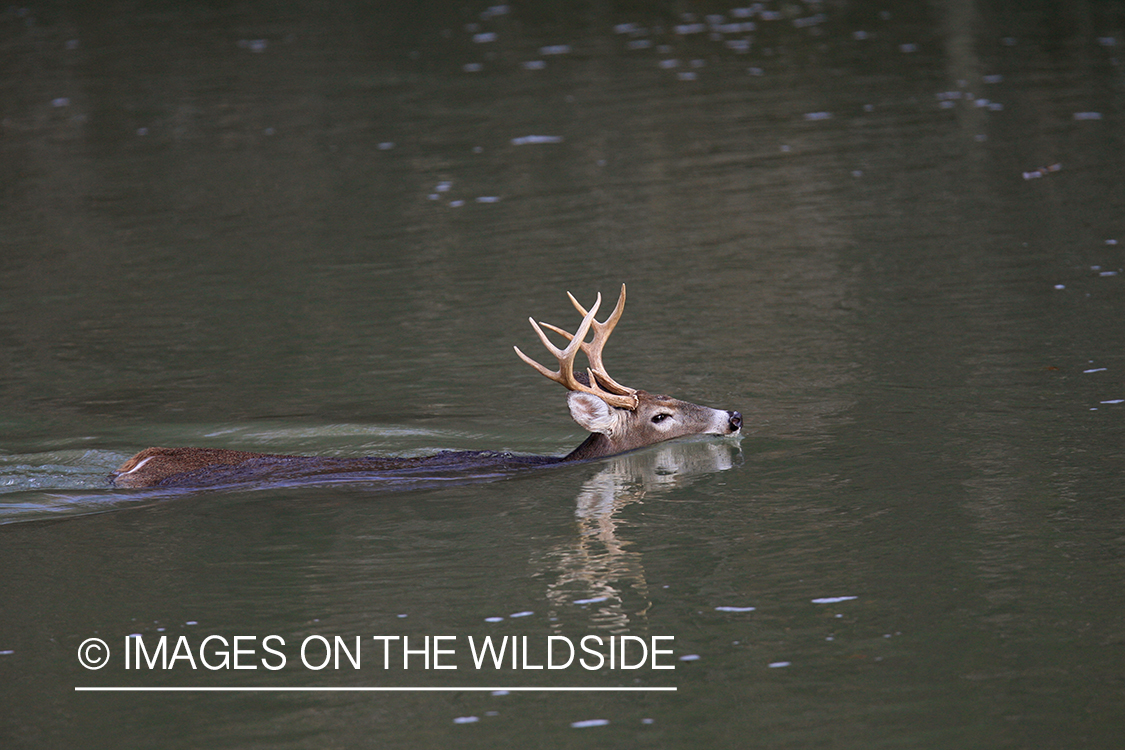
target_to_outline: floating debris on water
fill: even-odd
[[[521,146],[522,145],[545,144],[561,143],[564,139],[560,136],[534,135],[528,135],[511,139],[511,145]]]
[[[610,596],[601,596],[585,599],[576,600],[572,603],[581,605],[601,602],[609,600]]]
[[[593,719],[591,720],[585,720],[573,722],[569,725],[573,728],[588,728],[608,725],[610,720],[600,719]]]
[[[738,613],[755,611],[756,607],[720,606],[715,607],[715,611]]]
[[[818,604],[833,604],[857,599],[857,596],[840,596],[838,597],[832,597],[820,598],[811,600],[811,603]]]
[[[782,668],[790,666],[792,662],[784,661],[780,661],[776,662],[769,663],[767,668]]]
[[[453,724],[464,724],[475,723],[479,721],[479,717],[475,716],[461,716],[453,719]]]
[[[510,6],[506,5],[495,5],[487,8],[480,14],[481,20],[488,20],[493,17],[500,16],[508,14],[510,10]]]
[[[1027,171],[1023,172],[1023,178],[1027,180],[1040,178],[1050,173],[1061,171],[1061,163],[1055,163],[1048,166],[1039,168],[1031,171]]]
[[[803,28],[820,24],[827,21],[827,16],[821,12],[812,16],[794,19],[792,24],[797,28]]]

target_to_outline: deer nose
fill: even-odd
[[[742,415],[737,411],[729,411],[729,424],[731,432],[736,432],[742,427]]]

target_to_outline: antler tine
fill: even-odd
[[[571,390],[580,390],[572,386],[573,384],[582,385],[574,379],[573,368],[574,359],[601,303],[600,293],[591,311],[584,314],[584,318],[579,328],[577,337],[566,335],[571,341],[565,349],[560,349],[550,342],[540,326],[534,319],[529,317],[529,321],[545,347],[558,360],[560,367],[559,372],[554,372],[527,356],[516,346],[514,350],[520,358],[546,377],[565,386]],[[556,329],[548,324],[544,323],[549,328]]]
[[[582,351],[586,354],[593,372],[609,391],[616,394],[632,396],[636,390],[620,384],[610,377],[602,361],[602,351],[606,342],[623,314],[626,297],[626,289],[623,283],[620,295],[614,310],[604,322],[593,321],[594,338],[592,342],[581,344]],[[568,291],[568,296],[577,310],[585,316],[588,312]],[[569,340],[574,337],[563,329],[548,325],[551,330],[564,336]]]
[[[528,318],[543,344],[559,362],[559,372],[554,372],[524,354],[518,347],[513,347],[518,356],[541,374],[573,391],[586,392],[597,396],[613,406],[632,410],[636,408],[638,402],[634,391],[618,384],[604,372],[600,357],[601,348],[623,310],[624,287],[615,312],[603,323],[597,322],[594,317],[602,301],[600,293],[591,309],[587,311],[567,292],[572,302],[583,315],[582,323],[575,335],[545,322],[541,325],[567,338],[569,343],[565,349],[560,349],[549,341],[539,324]],[[574,375],[574,359],[579,348],[585,352],[590,362],[590,367],[587,371],[589,386],[582,384]],[[594,341],[588,344],[583,341],[592,326],[595,331]],[[605,390],[599,384],[600,380],[610,390]]]

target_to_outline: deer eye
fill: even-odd
[[[652,417],[651,421],[658,424],[671,417],[671,415],[667,413],[658,413]]]

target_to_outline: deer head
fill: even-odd
[[[701,434],[734,435],[740,432],[742,417],[738,411],[722,411],[623,386],[607,374],[602,357],[605,344],[623,313],[627,290],[623,284],[616,308],[603,323],[594,318],[601,303],[600,293],[588,312],[568,291],[568,297],[584,319],[574,335],[556,326],[529,320],[543,344],[559,363],[559,371],[553,371],[527,356],[516,346],[515,351],[520,358],[546,377],[567,387],[570,412],[575,421],[593,434],[565,460],[592,459],[636,449],[678,437]],[[568,339],[568,345],[562,350],[551,343],[540,325]],[[575,372],[574,361],[579,349],[586,355],[588,367],[585,373]],[[594,331],[592,342],[584,341],[590,331]]]

